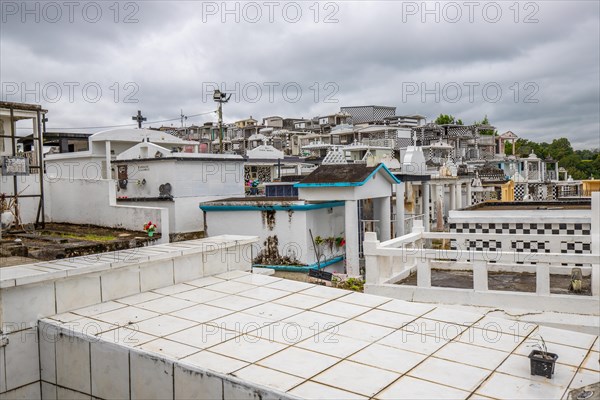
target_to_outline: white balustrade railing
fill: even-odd
[[[582,254],[560,253],[561,243],[574,241],[588,243],[593,239],[587,235],[535,235],[483,234],[424,232],[421,221],[416,220],[411,233],[380,243],[375,232],[366,232],[363,245],[366,269],[367,292],[388,295],[393,297],[413,299],[419,291],[431,292],[436,291],[429,300],[459,304],[472,304],[498,306],[503,304],[490,304],[496,302],[503,302],[506,296],[513,296],[517,301],[508,303],[526,306],[532,305],[530,297],[549,300],[534,304],[539,309],[563,312],[579,304],[591,314],[598,315],[600,311],[600,254]],[[550,274],[570,275],[572,267],[579,265],[585,278],[591,275],[591,296],[575,296],[550,293]],[[492,272],[534,272],[536,276],[536,293],[516,291],[496,291],[488,289],[488,274]],[[454,287],[431,287],[432,269],[471,270],[473,277],[473,289],[458,289]],[[478,251],[460,246],[466,240],[474,240],[500,243],[499,249]],[[544,248],[536,252],[513,248],[516,240],[526,243],[544,243]],[[456,245],[455,249],[435,249],[426,244],[436,239],[453,241]],[[416,286],[396,284],[414,272],[418,275]]]

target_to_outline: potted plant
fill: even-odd
[[[144,225],[144,231],[147,232],[147,233],[149,237],[153,237],[154,233],[158,226],[150,221]]]
[[[556,360],[558,359],[558,355],[547,351],[547,347],[543,337],[540,336],[538,342],[532,346],[537,349],[532,350],[528,357],[529,357],[530,361],[531,375],[543,376],[550,379],[554,373]]]

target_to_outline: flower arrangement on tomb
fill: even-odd
[[[149,221],[149,222],[145,224],[143,230],[148,233],[149,237],[153,236],[153,235],[157,228],[157,225],[153,223],[151,222],[153,221]]]
[[[340,249],[341,247],[345,246],[346,242],[344,237],[343,236],[333,237],[326,237],[324,238],[320,236],[318,236],[314,238],[315,245],[319,246],[325,244],[329,246],[330,251],[333,251],[334,245],[336,249]]]

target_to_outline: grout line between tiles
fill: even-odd
[[[429,354],[420,362],[415,365],[395,380],[375,394],[373,397],[375,397],[400,380],[404,376],[408,375],[413,376],[408,374],[431,358],[438,351],[454,341],[458,335],[456,337],[448,341],[444,344]],[[480,318],[473,322],[470,326],[471,327],[476,323],[480,321],[485,316],[481,316]],[[424,316],[434,310],[431,310],[423,314]],[[468,392],[468,391],[463,389],[455,388],[463,391]],[[434,382],[434,383],[444,385],[438,382]],[[422,378],[412,377],[418,379]],[[443,385],[446,386],[451,387],[453,386]],[[422,318],[422,316],[417,318]],[[409,324],[403,325],[405,326]]]

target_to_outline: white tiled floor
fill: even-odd
[[[294,293],[295,292],[299,292],[313,287],[314,285],[308,283],[290,280],[282,279],[284,280],[275,280],[271,283],[265,285],[267,287],[275,289],[283,290]]]
[[[197,287],[204,287],[206,286],[215,284],[223,281],[224,280],[211,276],[207,277],[201,278],[198,279],[186,282],[186,284],[191,285]]]
[[[237,296],[228,296],[209,301],[206,304],[213,306],[222,308],[230,310],[238,311],[246,309],[263,303],[263,301],[245,297]]]
[[[381,310],[371,310],[355,318],[359,321],[365,322],[371,324],[383,326],[391,328],[400,328],[416,319],[415,316],[393,312]]]
[[[193,306],[195,303],[190,301],[177,298],[169,296],[166,296],[139,304],[137,306],[144,309],[160,313],[162,314],[167,313]]]
[[[564,388],[557,386],[533,381],[527,378],[521,378],[496,372],[477,390],[477,393],[486,396],[501,400],[513,400],[518,399],[537,400],[560,399],[564,392]]]
[[[234,311],[229,310],[205,304],[200,304],[184,309],[172,312],[171,315],[182,318],[187,319],[198,322],[206,322],[223,316],[229,314],[233,313]]]
[[[600,381],[600,374],[596,371],[580,370],[575,376],[571,386],[577,388],[585,386],[596,383]]]
[[[560,344],[582,348],[588,350],[592,345],[597,337],[592,335],[581,333],[577,333],[544,326],[540,326],[533,336],[534,337],[543,337],[546,342]],[[597,348],[596,351],[600,351]]]
[[[523,378],[529,379],[533,382],[548,383],[565,388],[569,385],[575,374],[577,369],[574,367],[563,365],[556,365],[554,375],[552,380],[539,376],[530,376],[530,361],[528,357],[523,356],[516,354],[511,354],[506,360],[497,370],[498,372]]]
[[[301,398],[318,400],[325,399],[354,400],[367,399],[367,397],[356,394],[314,382],[308,381],[290,391],[290,394],[295,395]]]
[[[196,288],[192,290],[179,293],[173,295],[173,297],[198,303],[203,303],[218,299],[224,297],[229,296],[225,293],[219,292],[202,288]]]
[[[295,315],[285,319],[284,322],[291,323],[296,323],[303,326],[319,331],[329,329],[346,321],[347,319],[344,318],[326,314],[314,312],[309,310]]]
[[[317,332],[308,328],[295,324],[279,322],[275,322],[265,327],[259,329],[248,333],[250,335],[259,337],[268,340],[290,345],[298,343],[310,337],[314,336]]]
[[[516,336],[526,337],[538,327],[534,324],[530,323],[525,323],[509,320],[488,316],[478,321],[473,326],[489,331],[493,331],[510,334]]]
[[[394,332],[394,329],[378,325],[373,325],[365,322],[354,320],[350,320],[334,327],[331,331],[339,335],[367,341],[376,341]]]
[[[168,315],[163,315],[146,320],[136,324],[135,328],[141,332],[160,337],[168,335],[191,327],[198,324],[197,322],[184,319]]]
[[[577,367],[583,362],[587,355],[588,351],[581,348],[557,344],[555,343],[547,342],[546,344],[548,352],[555,353],[559,355],[557,362],[559,364],[564,364]],[[513,352],[527,357],[535,348],[531,345],[537,344],[537,340],[526,340]]]
[[[250,365],[235,372],[237,378],[245,379],[262,385],[271,387],[282,391],[286,391],[296,386],[304,381],[304,379],[299,377],[287,374],[276,370],[263,367],[256,365]]]
[[[371,308],[344,302],[338,300],[334,300],[314,308],[314,311],[346,318],[352,318],[364,313],[369,312]]]
[[[441,400],[458,400],[465,399],[469,396],[469,392],[467,392],[418,379],[408,376],[404,376],[379,394],[376,398],[383,400],[432,400],[433,398]]]
[[[183,292],[194,289],[196,287],[194,286],[183,283],[165,287],[164,288],[154,289],[151,291],[153,292],[164,295],[170,295]]]
[[[225,356],[237,359],[251,363],[253,363],[285,348],[286,345],[274,342],[270,342],[266,340],[255,337],[251,337],[244,335],[209,348],[211,351]]]
[[[140,332],[140,331],[122,327],[119,327],[114,329],[103,332],[95,336],[101,339],[113,343],[118,343],[126,346],[127,347],[132,347],[140,345],[156,339],[158,338],[155,336]]]
[[[427,356],[425,355],[377,344],[369,346],[349,357],[350,360],[360,363],[384,369],[403,374],[409,371],[426,358]]]
[[[451,340],[455,338],[467,329],[467,327],[458,323],[446,322],[424,318],[419,318],[404,325],[401,330],[415,334],[422,334],[446,340]]]
[[[524,337],[512,335],[507,333],[499,332],[495,330],[485,330],[477,328],[469,328],[462,333],[455,340],[460,342],[483,347],[490,348],[506,352],[511,352],[524,341]]]
[[[208,351],[203,351],[185,358],[182,361],[187,364],[226,374],[228,374],[245,367],[248,363]]]
[[[225,282],[218,283],[210,286],[210,289],[213,290],[226,293],[233,294],[245,291],[256,287],[256,286],[241,282],[233,281],[223,281]]]
[[[490,374],[490,371],[468,365],[430,357],[407,374],[413,377],[440,383],[454,388],[471,392]]]
[[[418,303],[414,303],[398,300],[392,300],[381,305],[377,308],[384,310],[417,316],[420,316],[434,309],[435,306],[427,304]]]
[[[591,351],[588,355],[582,366],[582,368],[584,368],[589,370],[596,371],[600,372],[600,353],[595,351]]]
[[[281,279],[278,278],[272,278],[274,277],[258,274],[246,274],[234,279],[235,281],[247,283],[255,285],[264,285],[271,284]]]
[[[106,302],[90,306],[77,310],[77,314],[83,316],[93,316],[102,313],[125,307],[122,301],[118,303],[113,301]],[[155,296],[159,296],[161,295],[149,294],[146,299],[151,299]]]
[[[482,368],[488,368],[494,365],[499,365],[508,355],[504,352],[488,348],[476,346],[459,342],[451,342],[435,353],[435,357],[444,359]]]
[[[231,331],[226,331],[216,326],[205,324],[200,324],[192,327],[166,336],[165,338],[171,340],[199,348],[204,349],[220,343],[228,339],[232,339],[239,335],[238,333]]]
[[[322,332],[297,344],[296,346],[313,351],[325,354],[342,358],[345,358],[367,346],[369,342],[333,334],[328,332]]]
[[[320,305],[327,302],[329,300],[321,298],[302,294],[303,293],[294,293],[284,297],[273,301],[278,304],[281,304],[299,308],[302,309],[309,309]]]
[[[274,321],[266,318],[238,312],[238,313],[231,314],[211,321],[208,324],[216,326],[222,329],[246,334],[251,333],[264,327],[271,325]]]
[[[308,399],[487,399],[561,399],[569,390],[591,382],[600,375],[597,337],[549,328],[539,328],[474,313],[356,293],[261,275],[233,271],[218,276],[199,279],[84,308],[45,320],[56,325],[76,324],[71,329],[82,330],[79,325],[97,324],[97,330],[87,333],[126,347],[141,349],[190,366],[236,376],[251,383]],[[527,355],[531,350],[532,338],[539,333],[546,339],[548,350],[559,354],[554,378],[531,377]]]
[[[144,292],[137,294],[119,299],[118,298],[118,303],[121,303],[129,305],[133,305],[162,297],[163,295],[157,293],[151,292]],[[111,303],[110,301],[106,303]],[[105,302],[101,304],[106,304]]]
[[[265,301],[272,301],[289,295],[289,293],[285,291],[263,287],[256,287],[239,293],[240,296],[242,296]]]
[[[301,312],[299,309],[283,305],[270,303],[266,303],[243,310],[243,313],[257,316],[274,321],[278,321],[292,316]]]
[[[200,349],[177,342],[176,342],[162,338],[160,338],[143,344],[138,348],[155,353],[161,354],[165,354],[178,359],[191,355],[200,351]]]
[[[290,347],[259,362],[259,364],[270,368],[278,369],[284,372],[308,379],[336,363],[341,359],[323,354],[316,354],[312,351],[294,347]]]
[[[381,306],[382,304],[390,302],[390,299],[385,297],[371,295],[362,293],[353,292],[345,296],[339,300],[341,301],[353,304],[370,307],[374,307]],[[395,309],[390,311],[396,311]],[[400,310],[396,312],[401,312]]]
[[[400,377],[400,374],[348,361],[343,361],[313,378],[314,381],[345,389],[363,395],[372,396],[391,383],[395,380]]]
[[[95,315],[93,318],[106,322],[122,326],[127,325],[136,324],[147,319],[159,316],[160,314],[151,311],[138,308],[131,306],[122,308]]]

